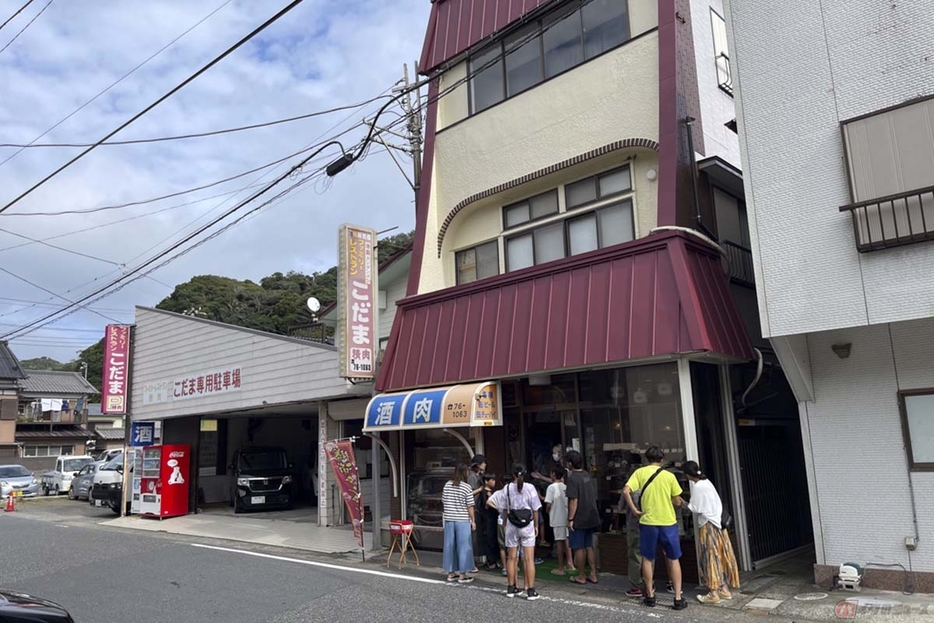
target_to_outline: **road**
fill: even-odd
[[[433,576],[400,574],[380,566],[339,557],[317,556],[283,549],[256,547],[225,541],[203,541],[169,535],[126,531],[96,525],[110,512],[92,509],[85,503],[36,502],[29,511],[0,515],[0,586],[41,596],[64,605],[78,623],[105,622],[255,622],[292,623],[326,621],[415,623],[549,620],[598,622],[643,621],[648,617],[683,622],[750,620],[750,615],[695,606],[680,614],[661,608],[651,611],[610,598],[582,602],[571,594],[544,593],[538,602],[504,598],[502,588],[493,584],[466,586],[449,585]]]

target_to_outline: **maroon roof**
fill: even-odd
[[[522,375],[551,370],[599,365],[668,354],[703,351],[742,361],[753,357],[752,347],[730,293],[717,251],[683,232],[664,232],[621,245],[400,301],[386,355],[377,382],[377,389],[385,391]]]
[[[443,63],[461,54],[474,45],[538,8],[554,0],[433,0],[429,23],[418,69],[423,73],[431,72]]]

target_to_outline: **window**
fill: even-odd
[[[934,96],[882,111],[842,123],[853,203],[840,209],[852,212],[859,251],[867,251],[934,239],[934,123]]]
[[[617,0],[592,0],[582,7],[583,34],[585,53],[585,58],[589,60],[627,41],[630,37],[630,29],[628,11],[628,2]]]
[[[565,190],[567,208],[570,209],[579,207],[620,194],[631,191],[631,175],[628,167],[622,168],[592,177],[567,185]]]
[[[23,450],[23,455],[27,457],[54,457],[64,455],[72,455],[74,447],[72,446],[25,446]]]
[[[553,190],[512,205],[504,207],[504,228],[511,228],[554,215],[559,212],[557,190]]]
[[[494,44],[471,59],[469,65],[471,100],[471,110],[475,113],[482,111],[504,99],[504,73],[501,44]]]
[[[457,252],[455,256],[457,275],[457,284],[459,285],[494,276],[499,273],[498,241],[493,241],[475,247]]]
[[[628,200],[619,204],[610,206],[568,221],[568,237],[570,254],[573,255],[630,241],[634,238],[632,202]]]
[[[580,11],[575,11],[569,15],[562,15],[545,23],[543,37],[544,61],[546,78],[550,78],[583,62],[584,57]]]
[[[582,6],[576,1],[571,9],[565,7],[559,12],[527,25],[470,57],[468,65],[470,80],[470,114],[476,114],[505,99],[513,96],[622,44],[631,38],[628,10],[628,2],[620,0],[590,0]]]
[[[507,97],[511,97],[537,84],[543,80],[543,74],[540,26],[534,23],[533,26],[519,31],[505,39],[505,58]]]
[[[908,452],[910,469],[918,471],[934,471],[934,389],[925,390],[900,392],[899,399],[904,439]]]
[[[713,37],[714,54],[717,72],[717,79],[719,88],[731,96],[733,92],[726,27],[724,18],[711,9],[711,18]]]

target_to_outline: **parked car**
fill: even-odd
[[[0,621],[7,622],[56,623],[74,623],[73,617],[60,605],[50,601],[22,593],[0,589]]]
[[[98,455],[97,460],[105,463],[109,461],[118,455],[122,454],[123,450],[121,448],[112,449],[103,451]]]
[[[122,499],[123,485],[123,454],[121,453],[108,462],[102,465],[94,475],[92,485],[88,495],[88,501],[91,506],[106,507],[110,508],[115,514],[120,515],[120,504]],[[132,474],[134,466],[130,463],[130,473]],[[127,510],[131,504],[127,499]]]
[[[106,462],[104,461],[97,461],[81,468],[71,482],[71,485],[68,491],[68,498],[72,500],[76,500],[88,499],[94,476],[98,471]]]
[[[22,497],[36,497],[39,493],[39,482],[28,469],[20,465],[5,465],[0,467],[0,497],[4,500],[12,493],[17,492]]]
[[[66,455],[57,457],[55,467],[52,471],[46,473],[41,476],[40,481],[44,495],[58,495],[61,493],[67,493],[70,488],[72,480],[77,473],[83,467],[94,462],[94,458],[86,455],[82,456],[70,456]]]
[[[230,502],[236,514],[246,510],[256,510],[291,509],[294,503],[293,484],[293,466],[289,463],[286,451],[279,447],[247,447],[237,450],[230,468],[231,481],[230,490]]]

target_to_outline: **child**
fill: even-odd
[[[558,567],[551,572],[556,575],[564,575],[566,571],[565,562],[567,560],[567,571],[575,572],[571,551],[568,545],[568,514],[564,468],[555,466],[551,471],[552,484],[548,486],[545,497],[546,509],[549,514],[550,524],[554,532],[554,537],[558,562]]]
[[[505,557],[505,549],[501,549],[498,539],[498,522],[500,515],[496,509],[487,507],[486,502],[493,495],[496,484],[496,475],[489,473],[482,474],[483,487],[478,497],[478,508],[480,508],[482,543],[482,550],[486,558],[486,569],[492,571],[505,568],[505,563],[499,564]]]

